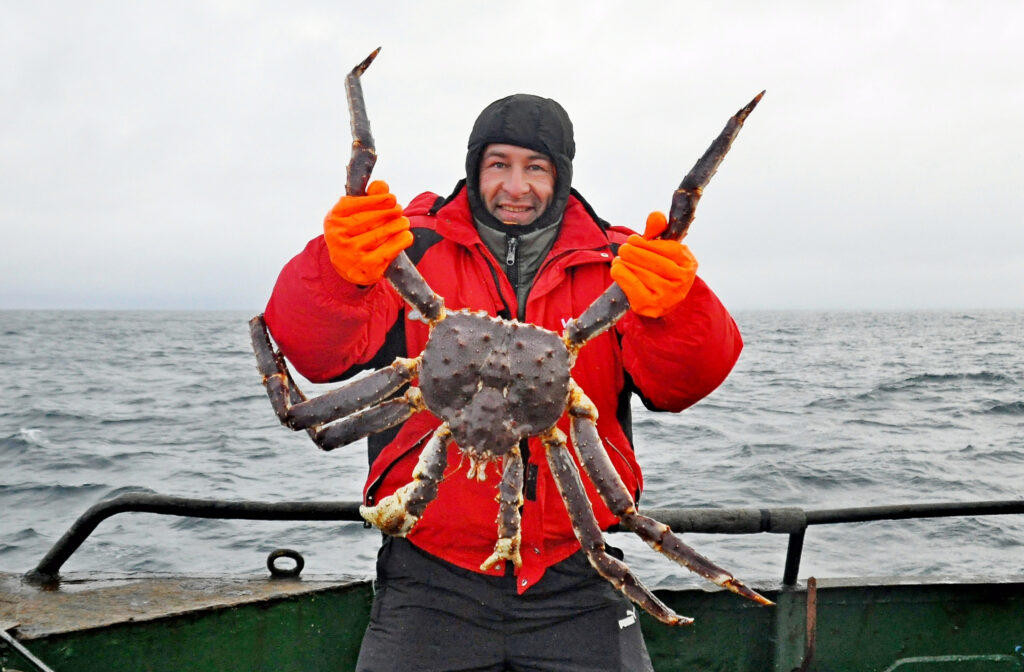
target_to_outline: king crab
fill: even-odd
[[[519,446],[522,438],[539,437],[575,533],[590,563],[603,577],[658,620],[673,625],[692,623],[663,604],[634,576],[626,564],[607,554],[603,536],[563,433],[555,424],[568,412],[573,446],[580,465],[609,509],[631,530],[656,550],[716,584],[764,605],[772,603],[682,542],[665,524],[640,514],[604,448],[596,427],[597,409],[569,375],[579,351],[591,339],[611,327],[629,308],[628,298],[614,283],[587,310],[567,324],[562,335],[537,326],[466,310],[448,311],[403,251],[384,273],[399,295],[429,324],[430,336],[423,352],[415,358],[397,358],[391,365],[309,400],[295,384],[282,354],[274,350],[262,314],[250,320],[250,330],[260,373],[280,422],[293,429],[306,429],[316,444],[327,451],[397,425],[423,409],[443,420],[421,452],[411,481],[375,505],[360,507],[361,516],[388,535],[406,536],[435,497],[444,474],[448,446],[453,440],[469,462],[468,476],[484,482],[491,462],[502,462],[496,541],[493,552],[480,567],[483,571],[505,560],[520,566],[520,530],[524,466]],[[748,115],[763,96],[763,91],[733,117],[674,193],[668,227],[661,237],[681,240],[693,218],[696,204]],[[377,55],[377,49],[345,78],[354,141],[345,190],[351,195],[364,194],[376,157],[359,78]],[[399,397],[391,398],[402,386],[419,380]]]

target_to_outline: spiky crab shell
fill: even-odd
[[[490,316],[482,312],[452,311],[434,327],[423,354],[419,382],[426,408],[448,423],[456,442],[465,450],[490,457],[500,456],[525,437],[536,435],[554,426],[565,410],[569,394],[570,355],[560,335],[540,327]]]

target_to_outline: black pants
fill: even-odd
[[[465,570],[423,552],[404,539],[386,538],[378,556],[376,589],[371,616],[357,663],[357,672],[421,671],[556,672],[652,672],[635,606],[592,569],[581,551],[546,571],[543,579],[521,596],[516,593],[515,576],[493,577]]]

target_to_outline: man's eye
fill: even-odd
[[[495,168],[499,169],[507,167],[505,163],[500,161],[496,161],[491,163],[488,167],[491,168]]]

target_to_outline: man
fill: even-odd
[[[664,214],[651,213],[644,238],[602,221],[571,185],[575,149],[570,118],[556,101],[520,94],[493,102],[479,116],[469,138],[465,177],[447,199],[426,192],[402,209],[384,182],[372,182],[365,197],[343,197],[325,219],[324,232],[284,268],[264,314],[282,351],[305,376],[317,382],[340,379],[422,351],[428,331],[382,277],[390,261],[404,249],[449,309],[468,308],[561,331],[566,321],[580,314],[614,279],[627,294],[632,309],[613,329],[593,339],[580,351],[572,376],[598,408],[598,431],[625,485],[639,498],[643,480],[632,449],[629,398],[636,392],[652,410],[680,411],[704,397],[723,381],[743,347],[735,322],[696,273],[696,260],[684,245],[654,238],[665,226]],[[632,604],[589,566],[574,535],[539,442],[533,438],[520,446],[526,467],[522,516],[522,565],[503,562],[482,570],[496,540],[498,466],[492,465],[486,482],[465,478],[467,466],[452,446],[438,495],[406,538],[386,538],[378,559],[377,590],[358,670],[650,670],[650,663]],[[419,451],[441,421],[424,410],[395,430],[369,438],[370,473],[363,494],[370,505],[409,482]],[[587,482],[588,493],[602,529],[617,521]]]

